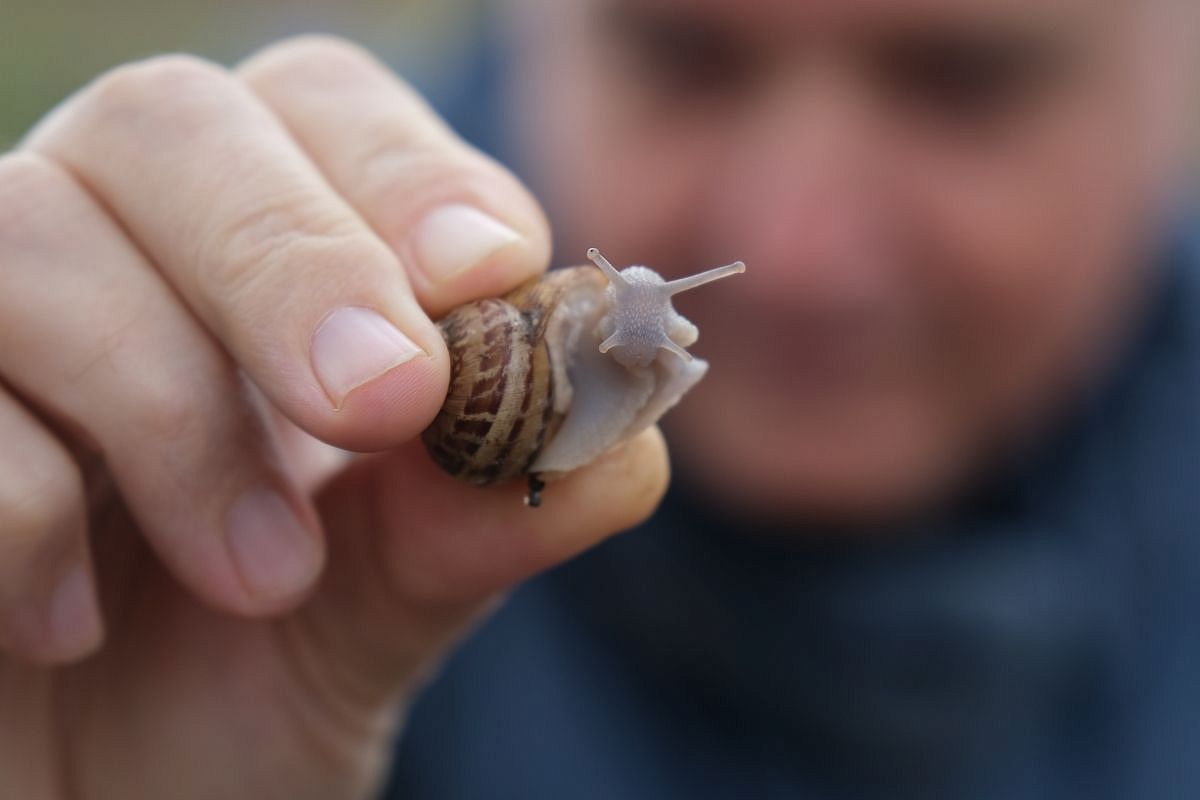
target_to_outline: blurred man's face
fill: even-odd
[[[1112,352],[1148,287],[1147,253],[1174,174],[1183,168],[1187,0],[576,0],[529,0],[532,35],[521,42],[524,155],[558,225],[561,257],[576,260],[592,244],[618,263],[644,263],[672,275],[743,259],[748,273],[681,298],[677,304],[703,331],[696,352],[712,361],[710,376],[668,419],[677,469],[741,507],[773,515],[884,516],[935,501],[1049,420]]]

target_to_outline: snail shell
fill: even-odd
[[[526,283],[501,298],[476,301],[454,309],[439,324],[452,358],[450,388],[444,406],[422,437],[433,459],[451,475],[479,486],[528,475],[566,472],[581,466],[653,424],[705,374],[708,365],[686,351],[698,336],[697,328],[672,309],[671,297],[678,292],[745,270],[741,262],[668,283],[647,267],[633,266],[619,272],[593,247],[587,254],[596,265],[557,269]]]

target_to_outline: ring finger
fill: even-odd
[[[67,172],[35,154],[20,153],[0,158],[0,218],[13,224],[0,224],[0,294],[0,375],[38,409],[102,454],[115,483],[150,542],[177,577],[215,605],[245,614],[275,610],[291,604],[318,574],[324,552],[311,504],[291,484],[233,365],[118,228]]]
[[[87,544],[82,479],[66,449],[12,396],[0,388],[0,441],[5,443],[0,455],[0,649],[41,662],[68,660],[87,652],[100,640],[101,628]]]

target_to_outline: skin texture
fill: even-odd
[[[1188,3],[1013,0],[825,0],[734,3],[682,0],[593,0],[546,13],[539,2],[518,2],[513,52],[520,54],[516,123],[535,190],[547,200],[564,253],[596,242],[615,263],[646,263],[670,279],[709,264],[743,259],[747,275],[678,299],[678,307],[703,333],[693,352],[714,364],[710,375],[665,422],[679,471],[722,504],[749,516],[833,522],[884,521],[938,504],[989,464],[1035,436],[1111,356],[1147,291],[1147,250],[1188,161],[1196,7]]]
[[[446,391],[447,357],[430,319],[468,299],[499,294],[546,267],[550,234],[535,201],[509,174],[460,143],[411,91],[351,44],[306,38],[274,46],[231,71],[178,55],[122,67],[85,86],[0,160],[0,562],[0,773],[10,794],[29,798],[370,797],[407,702],[453,644],[511,586],[649,515],[668,479],[663,442],[653,430],[553,487],[535,516],[521,504],[522,486],[478,492],[441,475],[411,438],[429,422]],[[942,496],[997,447],[1045,418],[1109,353],[1146,288],[1140,259],[1181,154],[1192,3],[1011,0],[629,0],[617,19],[609,2],[514,2],[513,19],[532,38],[514,111],[536,163],[537,186],[560,212],[566,247],[586,236],[618,263],[645,262],[672,277],[743,258],[748,274],[677,302],[705,333],[696,353],[714,362],[713,376],[675,414],[680,463],[713,497],[758,515],[845,517],[850,509],[892,515]],[[514,234],[461,271],[431,271],[415,234],[427,212],[450,201],[488,213]],[[315,366],[326,324],[370,318],[376,340],[396,342],[383,319],[407,335],[420,354],[332,390]],[[976,70],[964,51],[1011,61],[1013,36],[1036,78],[999,104],[962,112],[984,88],[957,91],[928,76]],[[351,458],[333,447],[382,452]],[[235,547],[233,528],[256,534]]]
[[[230,71],[187,56],[162,57],[104,74],[53,112],[0,168],[0,519],[0,795],[31,798],[370,797],[410,696],[450,646],[516,582],[638,522],[654,509],[667,483],[665,448],[655,429],[554,485],[536,514],[525,508],[519,484],[481,492],[443,475],[412,437],[427,425],[446,394],[446,350],[429,316],[476,297],[501,293],[546,267],[549,235],[537,204],[509,174],[456,139],[417,96],[368,55],[346,42],[312,38],[281,43]],[[377,340],[382,316],[422,350],[334,398],[320,378],[321,331],[339,307],[355,319],[372,310]],[[412,239],[427,211],[449,202],[490,213],[511,231],[475,264],[441,279],[426,271]],[[342,359],[352,361],[368,342],[360,337]],[[332,446],[385,453],[355,458]]]

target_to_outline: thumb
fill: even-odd
[[[669,471],[665,443],[655,427],[589,465],[547,486],[542,507],[532,510],[523,503],[524,486],[513,485],[484,489],[464,485],[438,471],[417,441],[397,451],[360,460],[335,478],[317,500],[329,539],[329,563],[320,585],[297,619],[306,651],[316,655],[340,706],[353,702],[365,714],[375,713],[413,692],[463,633],[515,583],[555,565],[646,518],[658,504],[666,488]]]

